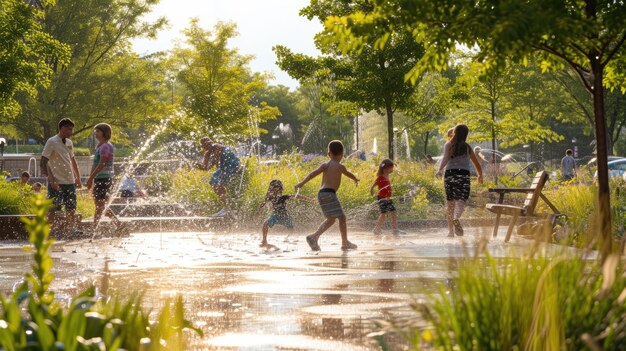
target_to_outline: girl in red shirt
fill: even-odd
[[[393,204],[392,197],[392,189],[389,176],[393,171],[395,165],[392,160],[386,159],[381,162],[377,173],[377,177],[370,190],[370,194],[374,196],[374,188],[378,186],[377,200],[380,210],[380,214],[374,228],[373,233],[378,235],[382,232],[381,228],[384,223],[387,216],[391,216],[391,221],[392,229],[394,234],[398,234],[403,233],[398,230],[396,209]]]

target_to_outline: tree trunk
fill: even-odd
[[[386,111],[387,121],[388,136],[389,158],[394,161],[394,138],[395,140],[394,131],[393,112],[391,98],[387,97],[385,100]]]
[[[611,229],[610,200],[610,195],[608,174],[607,141],[606,135],[607,133],[604,106],[603,68],[599,59],[600,55],[596,53],[591,53],[590,59],[593,77],[593,97],[595,124],[596,142],[597,149],[598,197],[599,222],[598,227],[600,239],[601,254],[604,260],[612,251],[613,243]]]
[[[425,157],[428,153],[428,148],[430,132],[426,132],[425,134],[424,149],[424,155]]]
[[[496,153],[496,133],[495,128],[496,118],[496,114],[495,107],[496,109],[495,101],[491,101],[492,124],[491,132],[492,140],[492,167],[495,186],[496,185],[498,184],[498,171]]]

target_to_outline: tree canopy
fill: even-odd
[[[473,49],[472,61],[482,64],[481,73],[502,71],[510,62],[527,63],[535,54],[541,58],[541,66],[544,71],[567,66],[576,72],[582,84],[593,98],[594,116],[597,144],[600,226],[601,237],[606,249],[610,249],[610,216],[604,95],[605,87],[626,87],[626,52],[623,45],[626,38],[626,6],[623,2],[590,0],[578,1],[544,0],[523,1],[509,0],[494,2],[489,1],[433,0],[403,0],[391,1],[375,0],[372,11],[359,11],[348,16],[334,16],[327,19],[326,24],[343,51],[360,50],[364,43],[373,40],[383,47],[394,32],[410,29],[416,40],[424,45],[426,52],[415,64],[407,80],[416,81],[422,73],[432,68],[443,69],[449,64],[451,55],[463,47]]]
[[[0,0],[0,121],[5,122],[19,113],[21,109],[15,98],[15,93],[22,93],[34,98],[39,87],[48,87],[53,70],[51,63],[65,64],[68,60],[70,51],[68,46],[62,43],[44,30],[42,23],[44,12],[40,6],[31,5],[27,2],[22,0]],[[39,2],[41,6],[51,7],[55,5],[55,0],[44,0]]]

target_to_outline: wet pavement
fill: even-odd
[[[485,243],[493,256],[517,255],[527,243],[519,240],[507,245],[502,242],[503,235],[489,242],[482,239],[490,235],[492,228],[468,229],[464,238],[446,238],[447,230],[421,230],[398,236],[387,234],[376,236],[368,232],[349,232],[350,240],[360,245],[356,251],[341,252],[339,232],[331,230],[320,239],[321,253],[311,252],[304,239],[305,233],[292,234],[271,232],[268,239],[275,247],[264,249],[259,247],[260,234],[251,232],[227,233],[198,232],[176,233],[134,233],[125,238],[58,242],[53,248],[55,281],[52,286],[60,299],[69,299],[91,284],[95,284],[102,293],[126,295],[135,291],[145,291],[144,306],[156,310],[168,298],[183,293],[189,319],[206,333],[203,338],[191,336],[192,348],[196,350],[380,350],[376,340],[368,335],[379,330],[374,321],[416,317],[409,306],[411,302],[431,296],[450,283],[460,263],[480,244]],[[19,249],[23,243],[3,243],[0,247],[0,291],[7,294],[30,266],[30,255]],[[394,351],[406,348],[405,342],[397,333],[384,336],[386,342]]]

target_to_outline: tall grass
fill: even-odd
[[[124,299],[118,297],[104,298],[96,296],[94,287],[89,288],[74,298],[68,306],[64,306],[61,301],[56,300],[50,286],[55,276],[51,273],[53,262],[48,252],[54,241],[49,238],[49,227],[46,221],[46,213],[51,203],[40,195],[35,198],[33,206],[34,218],[25,221],[32,246],[33,257],[32,272],[26,274],[24,282],[8,297],[0,296],[0,345],[2,350],[71,350],[186,350],[185,330],[194,330],[199,333],[184,317],[183,297],[179,296],[172,302],[168,300],[157,316],[155,322],[151,322],[150,313],[145,311],[141,304],[141,294],[136,294]]]
[[[268,186],[271,180],[278,179],[284,183],[284,194],[295,194],[294,185],[322,163],[328,160],[324,157],[318,157],[311,160],[303,160],[301,155],[282,156],[278,163],[268,164],[254,157],[244,159],[245,168],[242,186],[234,185],[238,193],[237,206],[242,218],[249,218],[258,208],[263,201]],[[442,183],[434,177],[434,168],[415,162],[401,162],[391,177],[396,205],[401,207],[400,215],[406,218],[427,218],[433,216],[442,216],[441,206],[445,200]],[[346,160],[344,165],[361,180],[357,186],[345,177],[338,193],[339,199],[349,215],[375,218],[377,209],[374,202],[375,198],[369,194],[369,190],[376,176],[379,159],[373,159],[364,162],[359,160]],[[172,199],[186,204],[207,214],[215,211],[221,207],[208,183],[212,172],[201,171],[190,169],[180,169],[174,172],[169,194]],[[321,182],[321,176],[304,185],[299,194],[315,198]],[[309,216],[318,209],[315,205],[294,202],[289,205],[298,209],[297,213],[307,212]]]
[[[452,287],[442,288],[439,294],[430,301],[415,304],[414,308],[426,321],[426,325],[413,324],[404,330],[414,350],[434,349],[441,350],[619,350],[626,348],[626,269],[617,255],[610,256],[603,265],[597,261],[564,255],[550,259],[545,258],[495,259],[488,255],[484,258],[470,259],[461,267]]]

